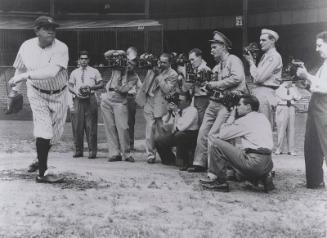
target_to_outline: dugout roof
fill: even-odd
[[[158,28],[156,29],[161,29],[162,25],[157,21],[149,19],[133,20],[106,20],[102,19],[92,20],[56,20],[60,25],[59,30],[101,30],[108,30],[112,29],[117,30],[121,29],[136,30],[153,29]],[[24,30],[33,28],[34,19],[30,18],[20,18],[14,17],[16,18],[6,17],[0,17],[0,30]]]

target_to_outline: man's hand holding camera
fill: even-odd
[[[251,66],[252,63],[253,65],[255,61],[253,56],[250,51],[245,51],[243,55],[246,60]]]
[[[77,96],[79,96],[83,98],[86,98],[90,96],[91,92],[91,87],[87,85],[83,85],[85,86],[82,86],[78,89]]]
[[[309,72],[308,74],[307,70],[304,65],[302,67],[298,67],[296,73],[297,76],[302,79],[308,80],[309,78]]]

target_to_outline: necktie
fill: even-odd
[[[183,113],[183,110],[182,109],[178,111],[179,116],[181,117]]]
[[[81,78],[82,83],[84,84],[85,74],[85,70],[83,67],[82,71]]]
[[[291,100],[287,100],[287,106],[290,107],[291,105]],[[287,89],[287,95],[290,95],[290,90],[288,86]]]

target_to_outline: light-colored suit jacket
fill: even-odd
[[[164,96],[171,94],[176,90],[177,86],[177,78],[178,74],[171,67],[157,75],[151,70],[148,71],[145,77],[143,84],[136,97],[136,101],[140,106],[144,106],[144,111],[154,114],[154,117],[161,117],[167,113],[168,106]],[[148,101],[149,97],[149,93],[153,93],[153,104],[149,105]],[[153,92],[148,92],[151,90]]]

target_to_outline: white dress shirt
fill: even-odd
[[[276,95],[278,99],[278,105],[287,105],[287,101],[289,101],[293,106],[295,103],[295,101],[300,100],[302,96],[301,95],[297,87],[292,83],[292,86],[288,86],[288,83],[291,83],[289,82],[283,82],[276,91]]]
[[[309,76],[309,79],[311,83],[310,90],[314,93],[318,93],[327,94],[327,61],[325,61],[321,67],[320,67],[315,76]]]
[[[179,112],[176,113],[175,120],[175,127],[173,127],[179,131],[194,130],[198,130],[198,113],[196,108],[192,106],[188,106],[182,110],[182,114],[181,116]]]

